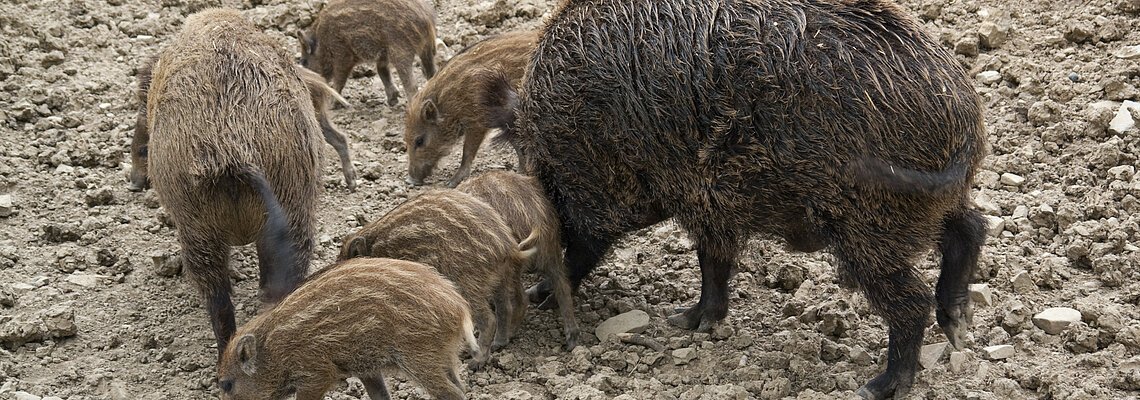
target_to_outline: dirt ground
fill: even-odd
[[[190,13],[217,4],[245,9],[249,18],[296,53],[295,31],[310,24],[323,1],[273,0],[257,4],[209,0],[6,0],[0,10],[0,392],[0,399],[215,399],[213,337],[198,293],[177,270],[175,235],[153,192],[129,193],[124,175],[135,113],[134,76],[142,58],[156,53]],[[1140,101],[1140,0],[1051,0],[1013,1],[903,0],[931,34],[957,53],[984,101],[991,152],[973,191],[978,208],[990,217],[991,229],[976,282],[971,344],[962,352],[940,349],[946,339],[936,327],[926,331],[927,359],[909,398],[1049,399],[1137,398],[1140,386],[1140,175],[1136,174],[1140,130],[1111,131],[1110,121],[1126,122],[1120,101]],[[495,355],[491,369],[463,375],[472,399],[645,399],[846,398],[885,367],[887,338],[884,325],[860,295],[838,287],[833,259],[825,254],[792,254],[775,241],[753,240],[735,279],[729,318],[711,334],[682,331],[664,322],[671,309],[697,300],[700,276],[691,244],[674,224],[667,223],[632,234],[619,244],[577,295],[577,312],[584,329],[582,344],[571,353],[560,350],[560,325],[552,312],[532,309],[516,341]],[[356,193],[345,190],[333,148],[327,146],[314,269],[332,262],[342,237],[424,189],[407,187],[402,139],[404,103],[389,108],[373,71],[361,65],[343,93],[353,107],[335,111],[334,121],[348,134],[360,182]],[[441,61],[476,40],[498,32],[538,27],[553,5],[551,0],[436,0]],[[592,329],[606,319],[629,310],[643,310],[651,316],[646,334],[664,346],[663,350],[594,338]],[[237,248],[232,261],[239,324],[256,312],[256,258],[251,248]],[[1053,335],[1038,327],[1032,317],[1051,306],[1079,310],[1082,320]],[[475,172],[514,167],[513,151],[483,149]],[[415,384],[391,376],[388,384],[396,398],[427,398]],[[327,396],[333,399],[364,399],[361,383],[352,380]],[[440,186],[458,164],[456,152],[431,179],[428,186]],[[919,265],[931,285],[937,277],[936,254]],[[1130,116],[1140,120],[1140,106]]]

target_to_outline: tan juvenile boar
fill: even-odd
[[[340,160],[346,186],[351,192],[356,189],[355,172],[351,162],[351,158],[348,146],[347,138],[328,118],[330,102],[334,100],[343,105],[348,106],[347,101],[331,88],[321,76],[301,66],[297,71],[309,90],[310,95],[322,133],[326,142],[333,146],[337,152]]]
[[[576,346],[579,335],[579,328],[575,316],[571,289],[563,261],[559,221],[555,210],[535,178],[508,171],[499,170],[480,174],[460,184],[457,189],[479,198],[496,210],[517,238],[536,232],[534,253],[528,260],[529,267],[542,275],[552,288],[554,295],[552,299],[557,302],[565,333],[564,349],[571,350]]]
[[[525,31],[502,34],[480,41],[459,52],[445,64],[438,75],[427,82],[422,90],[413,97],[407,107],[404,139],[409,162],[407,181],[418,186],[429,176],[439,160],[450,152],[459,139],[463,138],[461,165],[447,183],[448,187],[455,187],[470,174],[475,156],[490,128],[485,120],[485,110],[478,100],[476,87],[481,73],[485,74],[487,70],[500,71],[515,85],[519,84],[536,43],[538,31]]]
[[[459,400],[464,398],[463,387],[458,377],[458,353],[465,342],[470,349],[477,350],[468,304],[451,283],[429,266],[407,261],[372,258],[358,258],[336,264],[316,273],[279,304],[241,327],[224,353],[217,373],[223,400],[279,400],[295,393],[297,400],[319,400],[340,381],[354,375],[362,381],[370,399],[390,399],[382,374],[399,370],[423,386],[436,399]]]
[[[307,88],[297,74],[293,63],[276,43],[233,9],[209,9],[187,17],[184,27],[154,63],[147,98],[147,130],[149,134],[149,171],[160,202],[176,224],[184,268],[203,294],[220,354],[235,330],[228,263],[230,246],[256,243],[260,273],[259,285],[263,300],[273,304],[295,289],[307,271],[313,245],[313,213],[318,194],[319,128]]]
[[[355,190],[356,185],[354,169],[352,165],[346,137],[329,119],[329,103],[334,100],[347,106],[347,101],[333,90],[320,76],[303,67],[295,68],[308,89],[322,133],[326,142],[333,146],[339,156],[346,186],[350,190]],[[137,74],[138,85],[137,96],[140,105],[136,120],[135,129],[130,151],[132,160],[132,166],[128,176],[129,187],[130,191],[142,191],[150,187],[148,172],[149,134],[147,126],[146,100],[151,78],[151,70],[156,58],[151,58],[143,63]]]
[[[338,92],[342,92],[353,68],[363,62],[375,60],[378,74],[384,85],[389,106],[394,106],[398,100],[398,92],[392,83],[388,66],[391,61],[400,79],[406,96],[410,98],[416,91],[416,82],[412,72],[413,60],[419,57],[424,75],[429,79],[435,74],[435,14],[428,4],[421,0],[331,0],[321,11],[308,31],[299,33],[302,65],[318,73],[331,83]]]
[[[345,238],[339,260],[357,257],[383,257],[414,261],[433,266],[454,282],[470,304],[479,336],[480,351],[468,365],[473,369],[480,369],[489,360],[490,352],[507,345],[525,309],[521,278],[523,264],[533,249],[534,236],[520,243],[496,211],[482,201],[468,194],[453,190],[437,190],[426,192],[404,203],[377,220]]]

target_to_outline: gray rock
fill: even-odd
[[[1081,43],[1091,41],[1095,36],[1095,30],[1091,22],[1087,21],[1076,21],[1069,23],[1065,33],[1064,38],[1070,42],[1075,43]]]
[[[65,277],[65,280],[73,284],[84,287],[93,287],[99,284],[100,280],[108,277],[105,276],[89,274],[73,273]]]
[[[85,192],[85,203],[90,207],[102,206],[112,204],[114,201],[114,197],[113,190],[109,187],[102,187],[97,189],[92,190]]]
[[[979,52],[979,39],[975,36],[967,36],[955,43],[954,49],[955,53],[971,57],[977,56]]]
[[[991,306],[993,304],[992,297],[992,291],[987,284],[981,283],[983,284],[970,284],[969,287],[970,299],[976,304],[987,306]]]
[[[153,261],[156,275],[164,277],[174,277],[181,273],[182,265],[180,257],[176,255],[172,256],[165,253],[156,253],[151,255],[152,261]]]
[[[951,372],[955,373],[959,373],[963,371],[968,357],[964,352],[955,351],[950,354],[949,361],[949,365]]]
[[[920,363],[924,369],[930,369],[937,365],[938,363],[945,354],[949,346],[949,342],[941,342],[922,346],[920,353]]]
[[[1065,307],[1057,307],[1047,309],[1033,316],[1032,320],[1035,325],[1051,335],[1056,335],[1062,332],[1072,324],[1081,321],[1081,313],[1076,309]]]
[[[109,396],[111,400],[129,400],[134,398],[131,394],[126,388],[125,382],[117,381],[118,380],[111,382],[109,392]]]
[[[985,85],[989,85],[1000,82],[1002,80],[1002,76],[1000,72],[990,70],[981,72],[976,75],[976,79],[980,82]]]
[[[1000,236],[1005,227],[1005,222],[1004,218],[996,216],[991,215],[987,215],[983,217],[987,220],[987,233],[991,236],[996,237]]]
[[[1015,274],[1011,281],[1013,287],[1015,292],[1023,294],[1035,292],[1036,288],[1036,285],[1029,273],[1023,270]]]
[[[41,400],[40,396],[33,395],[29,393],[21,391],[17,391],[12,393],[13,399],[16,400]]]
[[[10,347],[16,347],[25,343],[57,338],[61,338],[74,336],[78,330],[74,322],[74,312],[67,306],[61,304],[39,312],[17,316],[0,326],[0,343],[6,344]]]
[[[14,203],[13,199],[11,195],[0,195],[0,217],[8,217],[14,213]]]
[[[982,357],[988,360],[1000,360],[1008,358],[1015,354],[1015,348],[1011,345],[996,345],[982,348]]]
[[[1025,182],[1025,178],[1019,175],[1011,173],[1003,173],[1000,178],[1000,182],[1005,185],[1014,186],[1020,186]]]
[[[599,340],[604,341],[607,337],[621,333],[641,333],[647,329],[650,321],[649,316],[646,312],[639,310],[633,310],[610,318],[598,325],[595,330],[595,334]]]
[[[1131,46],[1125,46],[1119,49],[1113,53],[1115,57],[1128,60],[1140,59],[1140,45],[1135,45]]]
[[[672,351],[673,361],[674,365],[683,365],[687,364],[693,360],[697,358],[696,349],[689,347],[677,349]]]
[[[1004,44],[1008,37],[1009,27],[989,21],[985,21],[980,24],[978,30],[979,38],[982,45],[987,48],[995,49]]]

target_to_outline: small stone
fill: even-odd
[[[1063,37],[1070,42],[1075,43],[1081,43],[1089,41],[1093,39],[1095,35],[1095,31],[1091,23],[1086,21],[1081,21],[1075,22],[1069,24]]]
[[[1135,167],[1131,165],[1122,165],[1113,167],[1108,170],[1109,175],[1118,180],[1127,181],[1131,180],[1135,173]]]
[[[115,380],[110,385],[109,395],[111,400],[129,400],[134,398],[126,388],[125,383]]]
[[[633,310],[610,318],[598,325],[595,330],[595,334],[599,340],[603,341],[610,336],[622,333],[639,333],[643,332],[648,328],[650,320],[649,316],[646,312],[639,310]]]
[[[29,393],[21,391],[17,391],[12,393],[14,400],[40,400],[43,399],[39,396],[33,395]]]
[[[14,213],[14,203],[13,199],[11,195],[0,195],[0,217],[8,217]]]
[[[109,187],[102,187],[94,190],[87,191],[85,195],[85,203],[90,207],[100,206],[112,204],[114,201],[114,197],[113,190]]]
[[[1076,309],[1065,307],[1057,307],[1047,309],[1033,316],[1032,320],[1035,325],[1051,335],[1056,335],[1061,333],[1073,323],[1081,321],[1081,313]]]
[[[979,24],[978,32],[981,44],[986,48],[995,49],[1001,46],[1008,39],[1008,27],[1000,25],[994,22],[986,21]]]
[[[1115,57],[1128,60],[1136,59],[1140,59],[1140,45],[1134,45],[1132,46],[1125,46],[1119,49],[1113,53]]]
[[[977,56],[979,52],[979,39],[975,36],[967,36],[955,43],[954,50],[956,54],[972,57]]]
[[[930,369],[937,365],[939,360],[944,356],[949,345],[949,342],[941,342],[922,346],[920,353],[920,363],[924,369]]]
[[[991,215],[987,215],[983,217],[987,220],[987,233],[991,236],[995,237],[999,237],[1001,233],[1005,227],[1005,220],[1001,217]]]
[[[45,68],[61,64],[64,62],[65,58],[64,54],[58,50],[54,50],[45,55],[41,60],[41,66]]]
[[[1015,348],[1011,345],[996,345],[982,348],[982,357],[988,360],[1000,360],[1008,358],[1015,354]]]
[[[179,256],[171,256],[164,253],[159,253],[151,256],[153,261],[156,275],[164,277],[174,277],[181,273],[182,266],[181,261]]]
[[[1081,78],[1079,74],[1075,72],[1070,72],[1067,76],[1070,81],[1075,83],[1080,82]]]
[[[88,274],[73,273],[64,278],[65,280],[73,284],[84,287],[93,287],[99,284],[101,279],[106,278],[105,276]]]
[[[1015,274],[1011,281],[1014,291],[1022,294],[1031,293],[1036,290],[1036,285],[1029,273],[1023,270]]]
[[[984,71],[976,75],[976,79],[980,82],[985,85],[990,85],[1002,81],[1002,76],[1000,72],[996,71],[988,70],[990,71]]]
[[[975,304],[979,304],[987,306],[991,306],[993,304],[992,297],[992,291],[987,284],[981,283],[983,284],[969,284],[969,290],[970,298]]]
[[[1025,182],[1025,178],[1019,175],[1011,173],[1004,173],[1001,175],[1000,182],[1003,184],[1011,186],[1019,186]]]
[[[1132,115],[1132,109],[1140,113],[1140,103],[1129,101],[1124,101],[1113,117],[1108,126],[1109,131],[1116,134],[1122,134],[1132,129],[1137,125]]]
[[[950,370],[954,373],[959,373],[963,371],[967,360],[967,356],[964,352],[955,351],[950,354],[949,361]]]
[[[672,351],[673,361],[674,365],[683,365],[687,364],[693,360],[697,358],[696,349],[689,347],[677,349]]]

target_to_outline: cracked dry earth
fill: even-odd
[[[262,4],[206,0],[5,0],[0,10],[0,387],[2,399],[215,399],[213,338],[198,294],[178,270],[174,233],[153,192],[129,193],[124,177],[135,109],[134,76],[142,59],[156,53],[191,12],[216,5],[235,7],[289,49],[298,49],[293,33],[310,24],[322,1],[269,0]],[[1088,399],[1137,398],[1140,386],[1140,176],[1136,172],[1140,132],[1127,124],[1139,119],[1140,55],[1140,2],[1134,0],[1050,1],[903,0],[905,5],[972,75],[984,103],[991,152],[972,192],[978,208],[989,217],[990,233],[972,291],[974,311],[969,347],[954,353],[933,323],[925,338],[923,365],[909,398],[997,399],[1018,398]],[[690,241],[669,222],[630,235],[618,245],[577,295],[577,312],[586,334],[573,352],[560,351],[560,325],[552,312],[532,309],[516,341],[494,356],[490,369],[462,375],[472,399],[705,399],[846,398],[886,366],[886,328],[859,294],[840,289],[831,256],[788,253],[779,242],[753,239],[733,282],[730,317],[710,334],[673,329],[663,317],[699,295],[699,272]],[[404,185],[406,159],[401,139],[404,103],[388,107],[374,71],[360,66],[344,93],[353,107],[334,111],[334,121],[349,135],[360,182],[357,192],[345,191],[335,154],[326,146],[315,269],[332,262],[342,237],[423,190]],[[478,39],[500,32],[538,27],[554,5],[550,0],[436,0],[441,61]],[[239,324],[256,313],[256,259],[251,248],[237,248],[232,262]],[[662,346],[657,348],[593,337],[593,329],[607,319],[635,309],[650,316],[643,335]],[[513,152],[491,148],[479,155],[476,172],[513,167]],[[393,376],[388,384],[396,398],[427,398],[415,384]],[[364,399],[361,383],[351,380],[327,396],[333,399]],[[454,154],[428,184],[437,187],[458,165]],[[938,268],[931,254],[918,267],[932,285]],[[1037,314],[1061,306],[1061,320]]]

